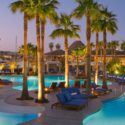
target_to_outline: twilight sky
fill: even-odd
[[[18,12],[15,14],[12,13],[9,8],[10,3],[11,3],[17,0],[1,0],[0,9],[0,50],[3,50],[16,51],[20,45],[21,46],[23,43],[23,15]],[[108,34],[108,41],[113,40],[121,40],[119,41],[125,40],[125,6],[125,0],[96,0],[100,3],[101,3],[109,8],[110,11],[117,15],[118,25],[119,30],[117,32],[113,37],[111,34]],[[76,0],[58,0],[60,1],[60,5],[58,7],[58,12],[65,12],[69,14],[71,13],[73,9],[77,6],[77,3],[74,1]],[[62,48],[63,48],[63,39],[59,39],[52,40],[49,36],[55,27],[49,22],[48,21],[46,28],[45,50],[45,51],[49,51],[48,45],[50,42],[54,42],[56,44],[57,42],[60,43]],[[33,42],[31,43],[36,44],[36,37],[35,24],[34,20],[30,21],[29,23],[28,42]],[[86,39],[85,34],[85,18],[84,18],[80,20],[75,20],[74,23],[80,25],[81,29],[80,33],[79,33],[81,37],[81,42],[82,40],[85,44]],[[69,42],[70,45],[76,39],[74,39],[70,39]],[[91,41],[95,41],[94,38],[95,33],[94,35],[93,33]],[[17,37],[17,45],[15,44],[16,42],[16,35]],[[100,40],[102,39],[100,36]]]

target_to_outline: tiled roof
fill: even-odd
[[[121,56],[125,56],[125,51],[117,50],[116,49],[115,54]],[[108,55],[112,55],[112,50],[111,49],[107,49],[106,54]],[[95,50],[93,50],[92,53],[92,55],[95,55]],[[101,50],[99,50],[99,55],[101,55]]]
[[[65,51],[61,49],[57,50],[53,50],[55,51],[45,53],[45,55],[54,55],[52,56],[57,55],[64,55]]]
[[[76,41],[72,43],[69,47],[69,51],[71,51],[79,48],[83,48],[85,45],[81,42],[83,41]]]

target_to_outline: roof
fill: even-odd
[[[16,56],[19,54],[17,52],[5,51],[0,51],[0,55],[4,55],[13,56],[17,55]]]
[[[75,49],[81,48],[85,46],[81,41],[76,41],[72,43],[69,47],[69,52],[70,54],[72,50],[77,50]],[[50,55],[52,56],[59,55],[64,55],[65,53],[65,51],[60,49],[61,50],[50,51],[52,52],[45,53],[45,55],[49,55],[48,56]]]
[[[125,51],[122,51],[116,50],[116,55],[124,55],[125,57]]]
[[[48,55],[53,56],[57,55],[55,56],[60,55],[64,55],[65,53],[65,51],[61,49],[57,50],[56,50],[49,52],[48,52],[44,54],[50,56]]]
[[[81,48],[85,47],[85,45],[81,42],[83,41],[78,40],[74,42],[69,46],[69,51],[75,50]]]
[[[125,56],[125,51],[117,50],[115,51],[115,55],[120,56]],[[108,55],[112,55],[112,50],[111,49],[107,49],[106,54]],[[92,53],[92,55],[95,55],[95,50],[93,50]],[[99,50],[99,54],[100,56],[102,52]]]

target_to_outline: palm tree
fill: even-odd
[[[112,43],[111,42],[107,42],[107,47],[111,54],[111,58],[113,59],[113,54],[112,47]]]
[[[24,45],[21,45],[23,46],[19,47],[18,51],[21,56],[25,55],[24,54]]]
[[[24,17],[24,67],[23,82],[23,88],[21,97],[19,99],[23,100],[27,100],[32,99],[29,95],[28,91],[27,78],[27,65],[28,59],[27,44],[27,39],[28,25],[28,16],[29,16],[26,11],[27,9],[28,11],[28,7],[29,1],[27,0],[28,1],[24,0],[18,0],[18,1],[11,3],[10,7],[12,12],[14,12],[14,13],[18,11],[18,9],[21,13],[22,11],[24,15],[23,19]]]
[[[99,60],[98,60],[99,46],[99,33],[101,30],[101,21],[100,23],[99,18],[96,18],[96,19],[92,21],[91,28],[92,32],[95,32],[96,34],[96,50],[95,63],[96,61],[95,70],[95,78],[94,78],[96,85],[98,81],[98,73],[99,69],[97,68],[99,68],[98,64]]]
[[[31,1],[30,6],[30,14],[33,14],[36,18],[36,28],[37,44],[37,50],[38,66],[38,100],[37,98],[36,102],[44,103],[49,101],[45,98],[44,89],[44,85],[45,87],[44,82],[44,43],[45,39],[44,41],[45,35],[45,28],[47,19],[50,19],[51,21],[55,21],[57,16],[57,14],[55,10],[56,8],[57,3],[58,5],[58,1],[56,0],[33,0],[35,1]],[[41,30],[41,35],[40,33]],[[40,41],[41,38],[41,43]]]
[[[112,47],[112,46],[111,42],[107,42],[107,47],[110,51]]]
[[[106,88],[107,88],[106,77],[106,52],[107,38],[107,32],[109,32],[113,34],[117,31],[118,28],[117,28],[115,15],[110,12],[108,12],[107,8],[104,8],[102,11],[102,19],[100,21],[102,22],[101,29],[103,33],[103,57],[104,55],[103,63],[103,86],[101,87]]]
[[[50,51],[52,52],[53,50],[54,45],[51,41],[49,44]]]
[[[14,73],[14,69],[18,68],[17,67],[17,63],[14,61],[12,61],[8,64],[10,65],[11,73]]]
[[[92,50],[93,50],[95,46],[93,42],[90,43],[90,49],[92,55]]]
[[[79,27],[78,25],[74,25],[74,24],[71,20],[71,16],[69,16],[65,14],[61,14],[60,19],[59,17],[58,28],[52,32],[51,37],[53,38],[60,37],[64,37],[64,41],[65,53],[65,77],[66,87],[70,86],[69,85],[69,81],[68,83],[69,79],[69,73],[68,58],[68,38],[79,37],[79,34],[78,36],[77,31],[79,31]]]
[[[107,43],[107,46],[111,52],[112,56],[112,59],[116,58],[115,57],[115,55],[116,51],[115,53],[117,46],[118,48],[119,43],[118,45],[118,41],[114,40],[112,41]]]
[[[78,77],[79,73],[79,60],[81,57],[85,58],[86,54],[86,47],[82,48],[79,48],[75,50],[72,51],[71,54],[76,60],[77,65],[75,66],[77,66],[76,71],[76,77]]]
[[[44,78],[44,66],[43,68],[44,64],[44,48],[45,34],[45,28],[47,19],[50,19],[51,22],[55,23],[56,19],[57,19],[57,15],[56,10],[57,7],[56,6],[60,3],[56,0],[47,0],[49,1],[44,0],[44,3],[43,0],[41,1],[42,3],[42,7],[41,11],[44,13],[40,13],[41,28],[41,40],[42,44],[40,45],[42,45],[41,52],[41,60],[42,70],[41,68],[42,72],[42,77],[41,75],[43,86],[43,92],[42,90],[43,94],[41,95],[44,95],[44,85],[45,87],[44,83],[45,85]],[[48,101],[44,96],[42,100],[45,100],[42,102],[48,102]]]
[[[121,50],[125,51],[125,41],[122,41],[121,46]]]
[[[56,49],[59,50],[60,50],[61,46],[58,42],[56,45]]]
[[[97,3],[96,3],[92,0],[76,0],[76,1],[78,4],[77,8],[75,9],[72,15],[77,18],[80,19],[84,16],[86,17],[86,37],[87,41],[86,39],[87,43],[87,92],[90,93],[91,89],[91,48],[90,44],[91,38],[91,20],[92,18],[96,18],[96,14],[98,11],[98,7]]]
[[[111,40],[111,45],[113,54],[113,58],[115,58],[116,49],[119,45],[119,41],[115,40],[113,40],[112,42]]]
[[[98,81],[98,77],[99,65],[98,67],[99,58],[98,60],[99,47],[102,48],[102,45],[100,41],[99,43],[99,33],[101,30],[101,20],[100,22],[101,16],[101,11],[102,5],[98,5],[99,9],[98,7],[99,11],[98,9],[99,12],[97,13],[97,17],[92,20],[91,27],[91,31],[94,32],[95,32],[96,38],[96,50],[95,48],[96,52],[95,61],[96,62],[95,69],[95,78],[94,78],[96,85]]]
[[[29,65],[32,60],[33,62],[34,52],[34,47],[35,47],[32,43],[28,43],[27,46],[27,52],[28,56],[27,54],[28,58],[28,67],[29,69]],[[24,46],[23,44],[20,48],[19,46],[19,50],[18,50],[20,54],[24,56]]]

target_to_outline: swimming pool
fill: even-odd
[[[9,81],[20,83],[18,84],[13,86],[14,89],[22,90],[22,86],[23,78],[21,75],[15,76],[9,76],[5,75],[7,76],[0,76],[1,79],[11,80]],[[64,81],[64,76],[62,75],[55,75],[49,76],[51,75],[45,75],[45,86],[48,87],[50,86],[52,82],[57,82],[58,83],[62,81]],[[37,76],[29,76],[28,79],[28,90],[37,90],[38,88],[38,80]],[[71,87],[75,82],[75,80],[74,79],[70,79],[69,82]],[[102,85],[102,81],[100,79],[98,82],[98,85]],[[82,78],[80,81],[81,84],[84,84],[84,80]],[[111,82],[108,81],[107,84],[110,85],[111,85]]]
[[[17,125],[17,124],[26,122],[37,118],[39,116],[36,114],[16,114],[6,113],[0,112],[0,125]]]
[[[125,95],[122,96],[117,99],[105,102],[104,103],[101,109],[102,110],[100,110],[97,112],[89,116],[83,120],[83,125],[125,125]]]

